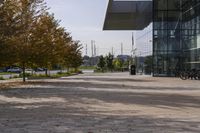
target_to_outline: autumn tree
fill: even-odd
[[[4,56],[1,58],[7,58],[5,59],[13,64],[17,64],[16,63],[22,68],[23,72],[23,80],[25,83],[25,68],[28,67],[31,62],[32,55],[31,51],[31,47],[32,31],[35,27],[35,23],[36,23],[38,19],[46,10],[47,9],[43,0],[15,0],[17,1],[10,0],[6,0],[2,6],[0,7],[1,9],[1,14],[0,12],[2,18],[1,20],[5,26],[5,27],[0,30],[1,34],[3,34],[1,40],[3,42],[2,44],[8,49],[4,52],[7,52],[7,54],[1,52]],[[4,28],[9,28],[7,29]]]
[[[72,38],[68,32],[66,32],[64,28],[59,28],[56,33],[55,42],[56,45],[57,43],[56,51],[55,49],[56,52],[54,57],[58,58],[57,59],[57,60],[56,64],[60,66],[61,68],[62,69],[66,67],[66,65],[69,66],[71,65],[67,64],[70,60],[74,60],[75,63],[79,58],[76,55],[76,54],[69,55],[74,52],[72,51],[77,49],[70,48],[72,47],[70,46],[74,43],[73,42]],[[67,56],[71,57],[68,62],[66,62],[65,57]]]
[[[50,69],[53,65],[57,65],[71,67],[77,69],[82,63],[82,58],[81,53],[82,45],[77,41],[73,41],[71,36],[64,28],[60,26],[59,21],[54,18],[54,15],[48,13],[48,10],[44,1],[42,0],[6,0],[3,5],[0,5],[0,59],[0,64],[7,66],[8,65],[18,64],[23,70],[23,80],[25,83],[25,68],[30,67],[32,68],[37,67],[49,68]]]
[[[76,71],[77,69],[83,62],[82,56],[81,52],[82,46],[79,42],[80,41],[72,41],[65,54],[65,59],[64,57],[65,61],[65,65],[67,66],[69,72],[69,68],[74,68]]]
[[[54,16],[49,14],[50,13],[45,13],[38,19],[35,25],[35,27],[32,34],[32,38],[31,42],[32,46],[32,50],[33,54],[32,55],[32,59],[31,59],[35,67],[49,68],[49,69],[55,64],[59,63],[59,62],[61,59],[62,58],[58,55],[61,55],[60,50],[61,52],[64,48],[65,43],[63,38],[64,34],[65,34],[64,29],[59,27],[59,21],[57,20],[55,20]],[[47,73],[47,68],[46,70],[46,75]]]
[[[16,52],[15,52],[17,48],[17,45],[13,44],[12,38],[13,39],[16,35],[17,37],[19,26],[18,28],[19,21],[19,17],[15,14],[18,14],[19,10],[17,7],[16,2],[11,0],[7,0],[4,4],[0,6],[0,65],[3,66],[4,66],[16,63],[17,57],[16,59],[17,55]]]

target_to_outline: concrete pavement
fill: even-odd
[[[131,76],[127,73],[110,73],[102,74],[86,73],[86,74],[69,77],[65,77],[58,79],[30,81],[28,84],[17,85],[12,89],[0,90],[0,125],[1,133],[90,133],[151,133],[200,133],[200,81],[194,81],[188,80],[184,81],[177,78],[153,78],[149,76]]]

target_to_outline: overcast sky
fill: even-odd
[[[50,12],[54,13],[56,18],[57,19],[61,20],[61,26],[65,27],[72,35],[74,40],[80,40],[84,47],[83,51],[83,55],[85,55],[85,45],[88,44],[88,55],[91,56],[91,40],[95,40],[97,48],[97,55],[105,54],[104,55],[111,51],[113,46],[115,55],[121,54],[121,43],[123,43],[123,54],[130,54],[131,50],[131,44],[132,32],[136,33],[135,34],[137,51],[138,54],[146,55],[144,54],[151,52],[151,25],[143,31],[136,31],[138,32],[130,31],[102,31],[108,2],[108,0],[45,0],[50,8]]]

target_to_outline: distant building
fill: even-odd
[[[126,55],[118,55],[117,58],[124,62],[129,61],[131,57],[132,56]]]
[[[99,60],[99,56],[94,57],[84,56],[83,59],[83,64],[81,65],[86,66],[96,66],[97,65]]]

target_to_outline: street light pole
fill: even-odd
[[[135,43],[135,39],[134,41],[135,37],[134,39],[134,33],[132,33],[132,44],[131,57],[132,58],[131,61],[132,66],[133,64],[136,65],[136,51],[137,49]]]

